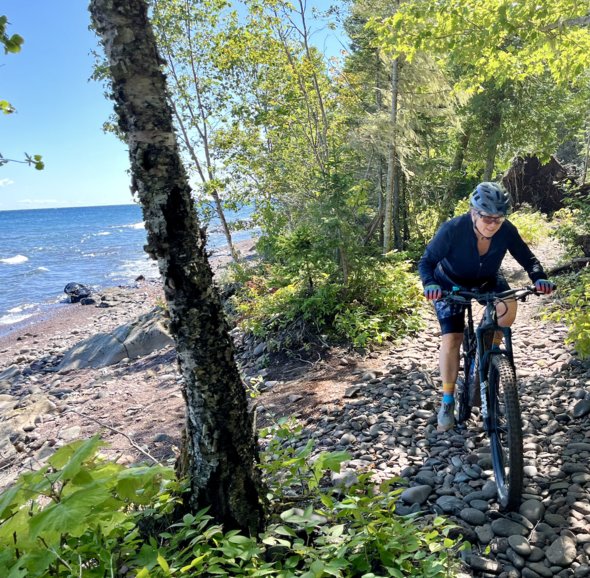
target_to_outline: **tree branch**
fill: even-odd
[[[129,435],[122,431],[99,420],[91,416],[77,411],[73,409],[69,409],[68,412],[75,413],[81,417],[89,419],[93,421],[102,427],[104,427],[111,431],[120,435],[124,436],[134,448],[143,454],[151,460],[158,466],[164,466],[160,462],[147,451],[140,447]]]

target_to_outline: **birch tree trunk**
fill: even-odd
[[[501,110],[497,109],[491,115],[487,129],[485,148],[485,162],[484,171],[482,177],[482,181],[492,181],[494,174],[494,169],[498,146],[500,140],[502,125],[502,114]]]
[[[391,140],[388,152],[388,165],[384,217],[384,230],[383,253],[385,254],[392,250],[394,245],[394,237],[396,245],[400,241],[399,224],[397,220],[399,209],[399,170],[397,156],[397,120],[398,104],[399,82],[399,59],[395,58],[392,63],[391,70],[391,106],[390,110]]]
[[[436,227],[436,230],[450,217],[453,203],[456,199],[458,188],[461,181],[461,173],[463,166],[465,155],[470,137],[470,132],[468,128],[465,131],[459,134],[458,141],[456,146],[454,158],[450,170],[451,175],[447,189],[444,194]]]
[[[179,363],[184,380],[184,393],[187,409],[184,471],[179,472],[189,477],[191,488],[190,506],[194,509],[209,506],[211,515],[226,527],[255,532],[263,526],[263,518],[256,465],[257,449],[252,417],[248,410],[247,399],[235,361],[233,346],[206,254],[205,237],[199,226],[186,174],[182,166],[172,121],[172,111],[166,96],[166,85],[152,29],[148,20],[145,0],[90,0],[90,10],[94,26],[101,38],[110,68],[115,109],[128,145],[132,171],[132,187],[139,195],[148,234],[147,252],[157,260],[171,317],[171,329],[175,338]]]

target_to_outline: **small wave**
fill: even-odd
[[[40,272],[46,272],[50,271],[50,269],[46,267],[41,266],[36,269],[36,270]]]
[[[139,229],[143,229],[145,228],[145,224],[143,221],[134,224],[122,225],[121,228]]]
[[[106,236],[111,235],[111,232],[108,232],[104,231],[102,232],[96,233],[95,236]]]
[[[147,279],[155,279],[159,278],[159,270],[156,262],[146,258],[141,259],[125,261],[119,265],[119,267],[108,275],[110,279],[121,279],[132,280],[142,274]]]
[[[0,317],[0,325],[9,325],[21,322],[33,316],[35,312],[29,313],[20,313],[22,314],[15,313],[11,313]]]
[[[24,304],[7,310],[7,313],[13,314],[16,313],[20,313],[24,311],[36,308],[38,306],[35,304],[30,304],[26,303]]]
[[[0,259],[0,263],[3,263],[11,265],[21,264],[26,262],[29,260],[28,257],[19,254],[13,257],[8,258]]]

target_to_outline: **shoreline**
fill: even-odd
[[[130,299],[132,295],[136,293],[152,308],[157,301],[164,299],[161,277],[156,278],[138,279],[133,284],[109,286],[102,287],[90,295],[97,300],[97,305],[83,305],[79,303],[57,302],[47,302],[39,304],[40,310],[31,316],[12,324],[0,325],[0,352],[4,353],[18,342],[30,336],[47,336],[64,329],[69,325],[73,327],[78,327],[107,314],[112,307],[103,308],[98,306],[103,298],[106,302]],[[215,276],[233,260],[226,244],[213,249],[209,253],[209,263]],[[256,239],[250,238],[234,243],[235,247],[246,261],[254,258]],[[0,367],[4,367],[5,363],[0,363]]]

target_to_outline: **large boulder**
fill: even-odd
[[[65,286],[64,291],[69,297],[71,303],[77,303],[82,299],[89,298],[91,294],[91,289],[85,285],[75,282],[70,282]]]
[[[67,371],[85,368],[99,368],[114,364],[125,358],[135,359],[172,344],[173,340],[169,333],[167,321],[160,308],[156,308],[150,312],[141,316],[131,323],[121,326],[110,333],[100,333],[82,341],[67,351],[61,363],[57,366],[56,371]]]

